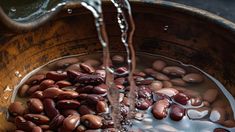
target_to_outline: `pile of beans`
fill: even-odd
[[[99,60],[89,59],[81,61],[77,58],[67,58],[48,65],[54,68],[53,70],[42,70],[33,75],[22,85],[18,91],[18,96],[25,99],[25,103],[21,101],[14,101],[9,107],[9,112],[11,117],[11,121],[15,123],[17,132],[49,132],[53,131],[64,132],[87,132],[101,129],[104,131],[115,131],[114,127],[114,123],[110,114],[110,104],[107,98],[107,92],[108,88],[105,84],[105,71]],[[210,88],[202,94],[186,87],[189,85],[197,85],[204,82],[205,77],[198,73],[189,73],[184,69],[178,66],[168,65],[164,60],[155,60],[151,68],[147,68],[142,71],[138,68],[134,74],[134,78],[138,90],[136,92],[136,118],[137,120],[139,111],[144,111],[150,108],[153,115],[158,121],[168,116],[175,121],[180,121],[184,116],[188,116],[188,118],[196,120],[205,119],[218,123],[228,127],[235,127],[235,121],[229,118],[232,113],[231,109],[226,111],[225,106],[220,100],[216,100],[219,94],[216,88]],[[120,116],[124,123],[129,111],[129,103],[128,98],[129,84],[127,80],[127,74],[121,76],[115,75],[115,81],[116,87],[120,92],[119,97],[121,115]],[[125,60],[122,55],[116,55],[112,57],[112,62],[111,66],[115,65],[116,72],[121,73],[125,73],[128,69],[123,65]],[[213,131],[227,131],[224,129],[220,128]]]

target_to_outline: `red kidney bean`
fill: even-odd
[[[83,75],[84,75],[84,74],[78,71],[72,70],[68,70],[67,72],[67,76],[69,80],[73,81],[77,78],[78,78]]]
[[[226,114],[224,109],[219,107],[216,107],[212,109],[209,119],[213,122],[221,123],[222,122],[225,120],[225,115],[226,117],[225,113]]]
[[[189,118],[194,120],[195,118],[196,120],[201,119],[207,116],[210,112],[210,108],[206,107],[202,107],[200,108],[192,109],[188,109],[187,112],[187,114]]]
[[[95,69],[91,66],[84,63],[81,63],[80,66],[81,69],[85,72],[90,74],[95,72]]]
[[[64,119],[63,124],[63,128],[68,131],[72,131],[76,129],[75,128],[80,124],[80,115],[70,115]]]
[[[57,106],[58,109],[75,109],[79,107],[80,105],[80,103],[78,101],[74,100],[61,100],[59,101],[58,101],[56,106]]]
[[[200,106],[202,103],[202,98],[200,97],[194,97],[196,98],[191,98],[190,101],[191,105],[194,106]]]
[[[40,125],[39,127],[44,131],[51,129],[50,128],[50,126],[48,125]]]
[[[200,95],[201,94],[196,91],[192,90],[182,87],[178,87],[174,86],[175,87],[171,87],[177,90],[182,93],[183,93],[189,97],[191,98],[195,97],[199,97]]]
[[[18,91],[18,95],[21,97],[24,97],[28,94],[26,94],[29,88],[29,85],[25,84],[21,87],[20,88]]]
[[[183,87],[187,86],[187,84],[183,79],[179,78],[175,78],[170,80],[173,85],[176,86],[183,86]]]
[[[154,73],[150,75],[152,76],[156,79],[161,81],[165,81],[170,80],[170,78],[162,73],[158,72]]]
[[[40,100],[36,98],[32,98],[28,100],[27,103],[29,110],[34,113],[41,113],[44,109],[43,105],[41,101],[42,100]]]
[[[155,103],[152,108],[152,112],[153,116],[157,119],[162,119],[166,117],[167,115],[167,110],[170,105],[167,99],[162,99],[164,100],[160,100],[156,102]]]
[[[152,66],[154,70],[160,71],[166,66],[166,62],[165,62],[161,60],[157,60],[153,62]]]
[[[27,120],[34,122],[36,124],[40,125],[49,123],[50,120],[47,116],[39,114],[27,114],[23,116],[25,117],[24,118]]]
[[[57,96],[63,93],[63,91],[62,90],[58,88],[52,87],[53,88],[49,88],[43,91],[43,94],[44,98],[54,98],[59,97]]]
[[[24,114],[26,109],[21,102],[16,101],[16,102],[11,103],[9,107],[8,108],[9,113],[14,116],[23,115]]]
[[[133,75],[135,76],[146,77],[146,74],[144,72],[138,71],[134,71]]]
[[[78,63],[74,64],[73,64],[69,66],[64,70],[67,71],[71,71],[69,70],[80,72],[81,71],[80,64]]]
[[[142,89],[144,90],[139,90],[138,93],[138,97],[140,98],[151,99],[152,94],[151,91],[146,90],[148,89]]]
[[[102,101],[98,101],[98,103],[96,105],[96,110],[98,113],[102,113],[107,111],[108,106],[106,102]]]
[[[75,132],[82,132],[86,131],[86,127],[84,125],[80,125],[76,128]]]
[[[169,81],[164,81],[162,82],[163,84],[163,88],[168,88],[173,86],[173,84]]]
[[[162,93],[152,93],[153,97],[153,101],[155,102],[160,100],[167,99],[170,103],[171,99],[169,96],[168,96]]]
[[[15,117],[14,121],[18,129],[18,126],[22,123],[26,122],[26,121],[22,116],[19,116]]]
[[[157,91],[157,93],[161,93],[167,95],[167,96],[171,97],[177,94],[178,92],[179,94],[179,91],[173,88],[163,88],[165,89],[161,89]]]
[[[150,104],[146,99],[141,98],[137,100],[136,104],[136,108],[140,109],[141,110],[145,110],[149,108]]]
[[[100,116],[93,115],[91,114],[86,114],[88,115],[83,115],[81,118],[81,123],[82,121],[84,125],[89,128],[93,129],[97,129],[101,128],[103,124],[102,125],[102,120]]]
[[[195,73],[188,73],[190,74],[186,74],[183,78],[184,81],[191,83],[199,83],[203,81],[203,77],[199,74]]]
[[[74,99],[78,97],[80,95],[75,91],[65,91],[59,95],[58,94],[58,98],[57,96],[58,100],[69,99]]]
[[[79,87],[81,86],[77,87],[76,91],[79,93],[92,93],[92,91],[94,87],[95,86],[88,85],[87,86],[83,86]]]
[[[213,132],[231,132],[223,128],[216,128],[216,130],[215,128]]]
[[[34,127],[36,126],[33,122],[29,121],[24,121],[26,122],[22,122],[16,123],[16,127],[21,130],[23,130],[27,132],[31,132]]]
[[[101,65],[100,61],[93,59],[89,59],[83,62],[84,63],[91,66],[96,67],[100,65]]]
[[[189,97],[183,93],[179,93],[174,96],[173,97],[175,101],[183,105],[186,105],[188,100],[189,100]]]
[[[27,90],[26,94],[27,93],[28,95],[32,95],[32,94],[40,89],[40,86],[39,85],[35,85],[31,87]]]
[[[95,114],[95,112],[90,108],[86,105],[81,105],[78,109],[79,114],[82,115],[91,114]]]
[[[171,107],[170,114],[170,118],[175,121],[178,121],[182,119],[185,114],[185,110],[182,106],[176,105],[172,105]]]
[[[43,99],[44,95],[43,97],[43,91],[37,91],[35,92],[29,97],[34,98]]]
[[[164,73],[169,75],[178,76],[182,76],[186,74],[186,72],[183,68],[176,66],[169,66],[165,67],[162,71]]]
[[[43,132],[43,130],[38,126],[37,126],[33,128],[32,131],[33,132]]]
[[[114,55],[112,58],[112,62],[115,64],[120,64],[124,63],[125,60],[123,56],[119,55]]]
[[[121,78],[116,78],[114,81],[115,84],[118,85],[123,85],[126,81],[127,80],[123,77],[119,77]]]
[[[40,90],[42,91],[50,87],[54,86],[55,81],[48,79],[43,81],[40,83]]]
[[[65,68],[72,64],[74,64],[80,61],[79,60],[78,58],[63,58],[65,59],[58,60],[55,64],[55,65],[57,69],[61,68]]]
[[[78,86],[75,85],[77,84],[70,86],[61,88],[61,90],[66,91],[76,91],[76,90]]]
[[[37,74],[32,76],[24,83],[27,84],[32,85],[36,85],[41,83],[41,81],[45,79],[45,75],[41,74]]]
[[[152,82],[150,86],[150,88],[153,92],[157,92],[155,91],[159,90],[163,88],[163,83],[160,81],[155,80],[155,81]]]
[[[63,124],[64,119],[65,119],[63,115],[58,114],[58,115],[53,118],[49,125],[50,129],[55,130],[60,126]]]
[[[143,70],[145,71],[144,72],[149,75],[151,75],[156,73],[158,72],[151,68],[147,68]]]
[[[63,111],[63,115],[66,117],[68,117],[70,115],[80,115],[77,111],[72,109],[68,109],[68,110]]]
[[[213,103],[211,102],[215,101],[216,97],[217,99],[218,94],[218,90],[216,89],[209,89],[205,92],[204,92],[203,96],[203,100],[208,101],[209,103]]]
[[[44,99],[43,102],[45,112],[47,116],[51,119],[53,119],[55,116],[59,115],[59,112],[56,108],[54,100],[47,98],[48,99]]]
[[[108,91],[101,86],[99,85],[97,86],[95,86],[92,90],[93,93],[98,94],[104,94]]]
[[[136,82],[137,85],[148,85],[152,83],[154,81],[151,79],[147,79],[147,78],[143,80],[141,80]]]
[[[60,87],[58,88],[68,87],[66,86],[70,86],[73,85],[69,82],[65,80],[61,80],[61,81],[56,82],[56,86],[57,85]]]
[[[46,78],[49,79],[56,81],[65,80],[67,77],[67,72],[54,71],[50,71],[46,74]]]
[[[102,76],[96,75],[84,75],[78,78],[76,78],[76,81],[82,84],[95,85],[96,85],[100,84],[104,82],[104,78],[100,77]]]

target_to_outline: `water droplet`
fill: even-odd
[[[167,31],[169,27],[170,26],[166,25],[164,27],[164,31]]]
[[[10,10],[12,12],[16,12],[16,8],[15,7],[11,7]]]
[[[15,75],[16,77],[21,78],[22,76],[19,71],[15,71]]]
[[[67,9],[67,12],[70,14],[72,14],[73,10],[72,12],[72,9]]]

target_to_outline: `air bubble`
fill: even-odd
[[[10,10],[12,12],[16,12],[16,8],[15,7],[11,7]]]
[[[164,31],[167,31],[169,27],[170,26],[166,25],[164,27]]]
[[[72,9],[67,9],[67,12],[70,14],[72,14],[73,10],[72,12]]]

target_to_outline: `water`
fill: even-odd
[[[23,10],[23,14],[20,14],[20,10],[10,4],[9,16],[15,20],[21,22],[25,22],[33,20],[42,16],[48,13],[53,12],[64,6],[67,2],[75,2],[80,3],[89,10],[91,11],[95,19],[95,23],[97,30],[98,36],[101,44],[103,48],[103,65],[105,69],[106,73],[106,78],[105,83],[109,88],[107,96],[112,107],[112,117],[114,120],[115,128],[119,129],[122,128],[120,121],[121,121],[120,116],[119,92],[119,90],[115,87],[114,80],[114,76],[121,74],[114,72],[116,71],[113,68],[109,66],[110,62],[109,42],[106,31],[102,12],[101,5],[102,4],[100,0],[71,0],[63,1],[65,0],[53,1],[48,0],[45,2],[41,3],[41,1],[35,1],[36,5],[40,5],[36,10],[24,11]],[[132,17],[130,3],[126,0],[112,0],[113,3],[117,10],[117,21],[119,25],[121,32],[121,41],[126,49],[127,57],[126,55],[127,61],[127,72],[122,74],[128,74],[128,79],[130,86],[128,97],[130,104],[130,111],[126,119],[131,121],[136,112],[135,107],[136,96],[135,92],[136,90],[136,86],[135,82],[133,78],[133,74],[135,70],[136,65],[135,52],[133,47],[132,40],[135,28],[134,22]],[[219,87],[224,94],[228,97],[228,101],[233,104],[233,99],[231,99],[225,89]],[[73,12],[70,8],[66,11],[70,14]],[[167,24],[164,28],[165,31],[169,30]],[[136,122],[132,122],[134,127],[139,125],[135,125]],[[173,123],[171,127],[175,127],[176,123]],[[21,77],[19,73],[16,73],[16,76]],[[143,123],[143,126],[149,126]],[[28,1],[27,1],[21,3],[26,3],[30,1]],[[159,127],[159,125],[153,124]],[[181,129],[186,131],[187,129]],[[154,126],[153,130],[156,128]],[[218,127],[217,125],[214,126]],[[151,114],[146,114],[149,115]],[[214,128],[216,127],[211,127]]]
[[[169,115],[165,118],[161,120],[155,119],[151,112],[151,106],[146,110],[140,110],[135,108],[135,113],[142,114],[138,119],[134,118],[132,121],[131,126],[119,124],[115,126],[121,128],[126,127],[133,131],[159,132],[166,131],[180,131],[184,132],[191,131],[201,131],[210,132],[217,128],[224,128],[231,131],[235,131],[235,127],[231,128],[226,127],[218,123],[211,122],[209,118],[210,112],[208,114],[205,118],[201,119],[189,119],[186,113],[181,121],[173,121],[169,116]],[[144,69],[152,67],[152,63],[156,60],[164,60],[168,65],[173,66],[179,66],[185,69],[189,73],[193,72],[194,73],[199,73],[203,75],[204,81],[198,84],[190,84],[185,88],[198,92],[202,97],[206,90],[211,88],[219,90],[219,94],[215,102],[222,101],[224,105],[220,107],[223,107],[227,113],[225,119],[228,120],[234,120],[234,108],[233,104],[235,103],[234,99],[226,90],[217,80],[198,68],[191,65],[187,65],[180,62],[163,56],[155,55],[144,53],[137,53],[136,56],[137,60],[136,71],[144,71]],[[90,54],[76,55],[60,58],[53,61],[43,66],[36,69],[27,75],[18,86],[16,89],[15,94],[17,94],[17,90],[24,84],[26,80],[35,74],[44,73],[47,71],[65,70],[74,64],[65,64],[63,68],[56,66],[65,59],[72,58],[78,58],[79,62],[75,62],[78,64],[84,62],[88,60],[98,60],[99,62],[99,65],[95,66],[95,69],[100,69],[103,62],[99,60],[103,56],[102,53],[93,53],[95,54]],[[113,94],[118,94],[120,92],[124,93],[125,96],[128,97],[128,91],[122,92],[124,91],[116,90],[111,92],[117,92],[110,95],[112,98],[109,102],[109,105],[113,106],[113,97],[118,100],[120,96],[113,96]],[[193,106],[189,104],[185,105],[180,105],[188,110],[191,109],[203,108],[206,107],[202,104],[199,106]],[[26,98],[22,98],[16,95],[14,95],[13,101],[16,100],[24,102],[28,99]],[[122,54],[114,52],[110,52],[110,57],[117,54],[125,56],[125,52]],[[208,107],[211,109],[214,107],[215,103],[211,103]],[[124,121],[128,121],[130,117],[126,117]],[[117,120],[123,122],[123,117]],[[115,80],[119,76],[124,76],[122,75],[116,75]],[[226,110],[230,108],[230,113]],[[126,65],[125,62],[121,65]],[[121,114],[118,114],[120,118]],[[120,103],[123,104],[123,102]]]

